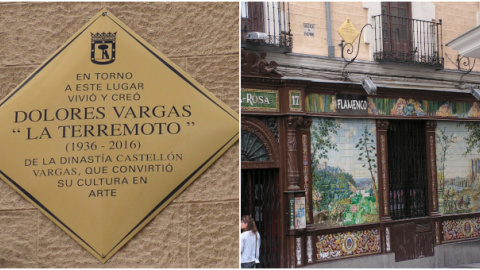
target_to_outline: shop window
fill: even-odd
[[[387,132],[388,150],[388,163],[389,177],[390,199],[390,215],[393,220],[426,216],[428,211],[427,194],[427,172],[425,126],[425,121],[402,121],[390,121],[389,127]]]

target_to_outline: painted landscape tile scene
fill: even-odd
[[[476,122],[465,122],[461,123],[449,122],[437,122],[436,137],[437,178],[438,188],[439,208],[440,214],[452,214],[476,212],[480,211],[480,127],[480,123]]]
[[[312,187],[312,195],[314,223],[316,228],[325,228],[378,222],[377,166],[376,149],[376,128],[374,120],[342,119],[315,118],[312,123],[311,132]]]

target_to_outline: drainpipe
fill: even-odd
[[[335,56],[334,52],[334,48],[332,38],[332,34],[331,17],[330,2],[325,2],[326,22],[327,33],[328,51],[328,56],[329,58],[333,58]]]

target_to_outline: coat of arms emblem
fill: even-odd
[[[109,64],[115,62],[116,48],[116,33],[108,33],[102,32],[104,33],[97,33],[95,34],[91,33],[91,61],[96,64]]]

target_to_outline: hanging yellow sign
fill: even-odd
[[[238,139],[239,126],[238,115],[110,13],[103,9],[14,90],[0,102],[0,177],[97,258],[105,262],[217,159]]]
[[[343,23],[337,30],[340,35],[344,41],[348,44],[352,44],[359,35],[359,33],[352,22],[351,21],[349,17],[347,17],[345,21]]]

